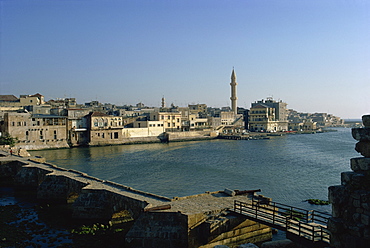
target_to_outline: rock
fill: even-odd
[[[362,118],[363,124],[365,127],[366,128],[370,128],[370,115],[363,115]]]
[[[231,196],[235,196],[236,194],[237,193],[233,190],[227,189],[227,187],[224,191],[224,193]]]
[[[370,158],[370,142],[366,141],[361,141],[357,143],[356,142],[355,150],[362,155],[367,158]]]
[[[284,239],[286,240],[282,240],[272,241],[266,242],[262,244],[261,248],[297,248],[298,246],[290,240],[288,239]]]
[[[31,156],[26,149],[20,148],[18,152],[18,155],[22,157],[30,157]]]
[[[351,165],[351,169],[354,171],[369,171],[370,169],[370,158],[367,158],[362,157],[358,158],[352,158],[350,161]]]
[[[352,128],[352,136],[355,140],[362,141],[370,141],[370,128]]]

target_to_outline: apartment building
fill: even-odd
[[[182,122],[181,113],[179,112],[151,112],[149,117],[150,121],[162,121],[165,129],[168,132],[177,131],[181,131],[182,129]]]

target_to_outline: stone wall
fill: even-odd
[[[331,233],[331,245],[336,248],[359,247],[369,247],[370,241],[370,115],[362,116],[364,128],[352,128],[352,137],[358,141],[354,149],[364,157],[352,158],[350,161],[352,171],[341,173],[341,185],[329,187],[329,200],[332,204],[332,218],[329,219],[328,228]]]
[[[141,214],[125,237],[129,247],[141,247],[145,248],[156,247],[172,247],[181,248],[194,247],[192,246],[188,246],[188,233],[187,216],[177,212],[146,212]]]
[[[16,186],[35,190],[38,199],[42,201],[66,204],[70,203],[73,218],[92,219],[107,222],[111,220],[115,214],[128,211],[134,220],[133,225],[126,237],[128,247],[143,248],[170,247],[177,248],[200,247],[209,248],[219,244],[238,244],[249,242],[266,241],[272,238],[271,228],[247,219],[243,216],[228,210],[233,208],[234,200],[248,201],[248,196],[244,195],[233,196],[222,191],[210,192],[193,196],[169,198],[138,190],[116,183],[99,179],[77,171],[64,169],[49,163],[44,162],[42,158],[24,158],[16,156],[0,157],[0,178],[2,185],[6,180]]]

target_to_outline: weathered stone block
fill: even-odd
[[[360,213],[356,213],[354,214],[353,215],[353,220],[356,222],[360,222],[361,214]]]
[[[357,237],[361,237],[362,235],[361,228],[357,226],[349,226],[348,228],[350,236],[351,235]]]
[[[348,199],[348,195],[347,195],[345,187],[341,185],[336,185],[338,186],[330,186],[328,189],[328,196],[329,202],[336,205],[338,204],[342,204],[342,203],[347,201]]]
[[[362,141],[370,141],[370,128],[352,128],[352,136],[355,140]]]
[[[355,208],[359,208],[361,205],[361,204],[360,200],[353,200],[353,205]]]
[[[337,218],[341,217],[342,211],[342,206],[340,205],[334,205],[333,203],[332,208],[332,216],[335,217],[339,217]]]
[[[364,213],[364,209],[360,208],[356,208],[356,213]]]
[[[370,228],[364,228],[363,234],[365,239],[370,239]]]
[[[363,126],[364,124],[365,128],[370,128],[370,115],[363,115],[362,118]]]
[[[351,184],[353,176],[357,173],[355,172],[342,172],[341,175],[341,184],[345,186],[349,184]]]
[[[370,141],[361,141],[357,143],[356,142],[355,150],[362,155],[367,158],[370,158]]]
[[[361,214],[361,223],[367,226],[369,226],[370,222],[370,216],[365,214]]]
[[[350,159],[351,169],[356,172],[359,171],[369,171],[370,169],[370,158],[360,157],[356,158],[354,158]]]
[[[344,227],[343,220],[339,218],[338,218],[333,217],[329,218],[327,225],[329,230],[333,233],[340,233],[344,231]]]

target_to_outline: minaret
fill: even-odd
[[[233,67],[231,78],[231,84],[230,82],[231,88],[231,96],[230,98],[231,102],[231,106],[232,110],[236,116],[237,112],[237,101],[236,86],[237,85],[235,72]]]
[[[165,100],[164,96],[163,95],[161,103],[161,107],[164,108],[166,107]]]

